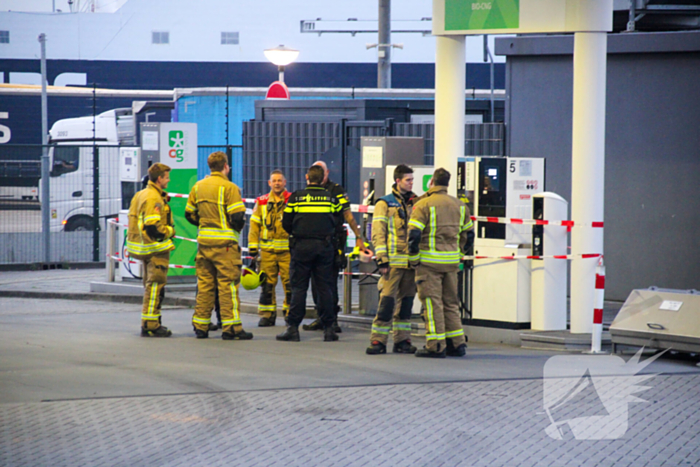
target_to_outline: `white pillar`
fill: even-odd
[[[572,254],[603,253],[603,229],[580,226],[579,223],[603,222],[604,204],[605,130],[607,34],[603,32],[583,32],[574,34],[573,124],[572,139],[572,219],[577,223],[572,230]],[[571,333],[590,333],[592,329],[594,302],[595,275],[598,258],[591,259],[573,259],[571,267]]]
[[[451,175],[449,190],[450,195],[456,196],[457,157],[464,155],[464,129],[466,70],[465,59],[465,36],[436,36],[435,117],[435,131],[434,162],[435,168],[442,167],[449,171]]]

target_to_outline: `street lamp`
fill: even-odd
[[[283,45],[281,45],[273,49],[268,49],[264,50],[264,54],[269,61],[278,66],[279,76],[279,81],[284,83],[284,67],[293,62],[299,56],[299,51],[294,49],[288,48]]]

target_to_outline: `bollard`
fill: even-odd
[[[115,282],[115,263],[111,257],[118,249],[116,245],[116,231],[118,218],[116,218],[113,223],[111,219],[106,219],[106,245],[107,257],[105,262],[106,264],[106,282]]]
[[[343,314],[348,315],[352,313],[352,275],[348,274],[343,274],[343,289],[344,293],[343,298]],[[346,270],[348,273],[352,271],[352,261],[350,255],[346,255]]]
[[[605,274],[605,267],[603,261],[603,256],[600,257],[596,271],[593,322],[592,333],[591,354],[596,354],[603,353],[601,349],[603,312],[604,302]]]

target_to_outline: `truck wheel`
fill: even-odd
[[[88,216],[78,216],[70,219],[66,225],[65,231],[90,231],[94,230],[94,224],[92,218]]]

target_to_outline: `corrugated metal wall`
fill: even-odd
[[[360,149],[362,136],[420,136],[425,138],[425,165],[432,165],[434,156],[434,125],[404,123],[389,125],[383,121],[374,121],[337,123],[321,122],[261,122],[252,121],[243,123],[243,189],[245,196],[256,197],[269,191],[268,181],[271,170],[280,169],[285,173],[288,181],[287,189],[293,191],[305,187],[305,175],[307,168],[332,148],[339,148],[344,138],[348,147]],[[505,129],[503,124],[469,124],[465,126],[465,154],[472,156],[503,156],[505,145]],[[353,201],[352,190],[354,185],[350,182],[349,193]],[[347,172],[353,172],[357,168],[348,166]],[[345,127],[345,139],[341,134]]]
[[[334,147],[341,146],[341,123],[313,122],[251,122],[243,122],[243,190],[246,196],[256,197],[269,191],[268,182],[270,172],[278,168],[285,173],[287,180],[287,190],[292,191],[301,189],[306,185],[304,176],[308,167],[320,158],[325,152]]]

